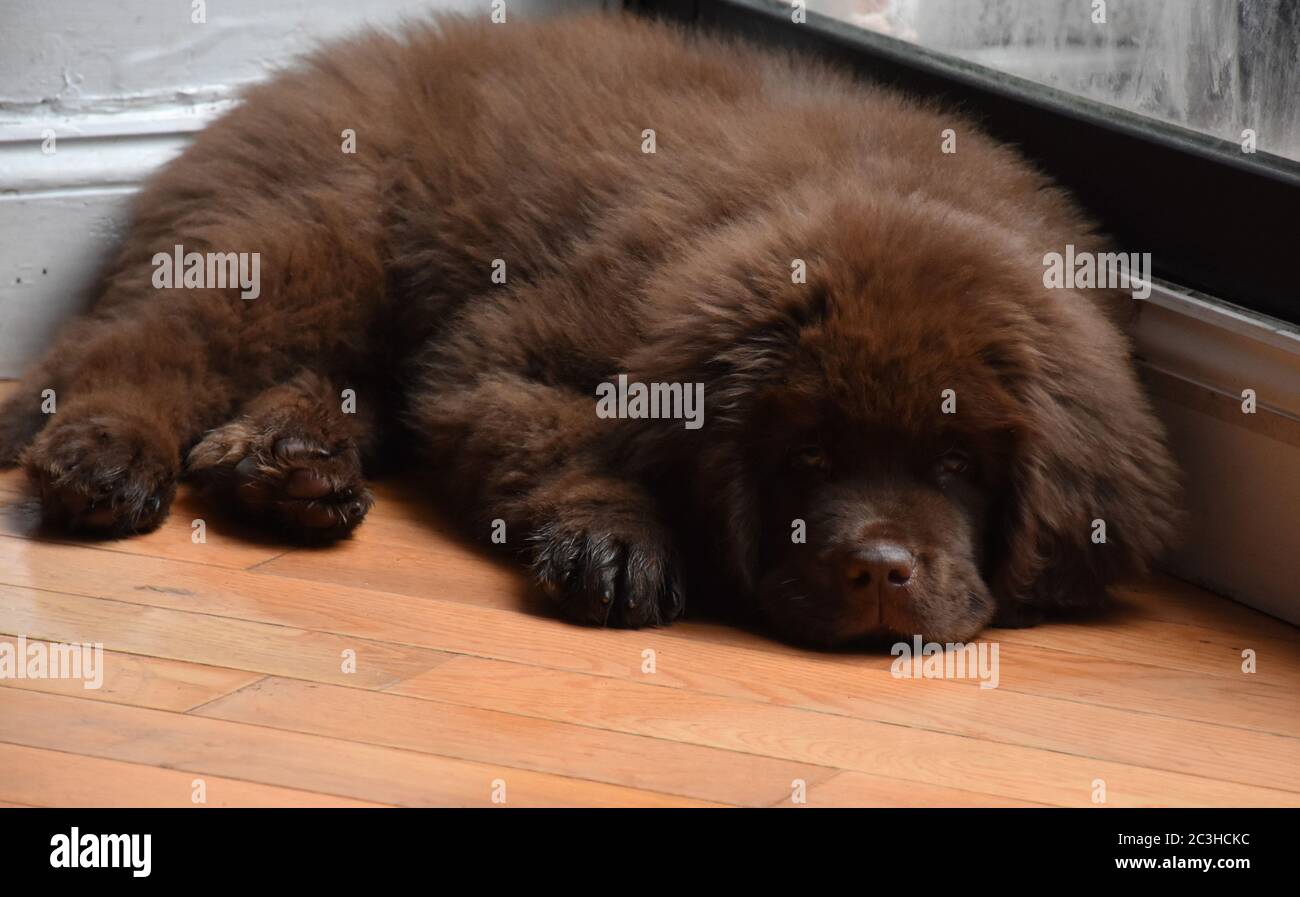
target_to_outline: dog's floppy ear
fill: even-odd
[[[1106,586],[1120,576],[1141,572],[1170,541],[1177,524],[1179,491],[1177,470],[1165,447],[1162,427],[1154,417],[1128,364],[1122,341],[1103,323],[1085,341],[1062,340],[1059,355],[1045,357],[1041,370],[1017,384],[1024,420],[1016,435],[1011,474],[1011,495],[1005,518],[1005,550],[993,582],[1009,619],[1025,606],[1042,609],[1097,606],[1104,600]],[[1091,351],[1070,353],[1069,346],[1087,345]]]
[[[674,318],[661,322],[643,348],[629,360],[629,379],[647,383],[703,383],[703,426],[693,431],[672,420],[627,421],[624,458],[630,469],[645,471],[668,463],[688,471],[700,507],[716,511],[718,517],[711,525],[722,537],[731,568],[741,585],[752,586],[758,567],[759,514],[757,490],[746,449],[754,442],[754,412],[760,397],[783,377],[789,358],[806,328],[817,326],[827,313],[827,291],[813,284],[765,283],[747,277],[715,278],[707,292],[693,297]]]

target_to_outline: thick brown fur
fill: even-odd
[[[1111,293],[1043,289],[1044,253],[1105,248],[1069,199],[1017,155],[957,116],[863,85],[815,63],[628,19],[595,17],[501,26],[450,19],[336,45],[259,88],[149,182],[135,203],[133,224],[90,313],[71,324],[2,410],[0,460],[25,466],[50,516],[77,530],[121,535],[157,526],[183,473],[289,533],[345,534],[371,506],[361,471],[379,452],[381,427],[398,421],[466,531],[487,539],[497,521],[567,615],[613,626],[667,623],[695,596],[718,588],[765,612],[784,634],[823,645],[890,631],[965,639],[993,619],[1030,620],[1041,610],[1100,603],[1107,582],[1143,567],[1169,539],[1177,477],[1135,378]],[[704,383],[704,427],[690,430],[679,420],[605,420],[595,415],[596,386],[623,371],[639,382]],[[247,301],[234,289],[154,289],[152,257],[180,243],[188,251],[261,253],[261,296]],[[829,569],[871,581],[843,552],[880,538],[907,545],[917,568],[901,603],[859,599],[822,576]],[[957,131],[958,152],[939,152],[944,128]],[[793,520],[809,527],[805,544],[789,538]],[[57,413],[42,413],[42,392],[57,395]],[[340,151],[346,129],[356,133],[357,152]],[[956,393],[956,414],[940,411],[947,389]],[[791,282],[794,260],[806,264],[806,283]],[[1094,520],[1106,521],[1107,541],[1094,542]],[[506,283],[493,282],[494,261],[505,262]],[[357,414],[341,410],[350,388]]]

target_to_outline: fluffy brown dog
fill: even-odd
[[[1128,359],[1127,344],[1094,293],[1043,288],[1045,253],[1103,248],[1069,200],[1017,156],[955,117],[861,85],[815,64],[631,20],[590,18],[539,24],[440,22],[397,38],[373,35],[334,47],[250,94],[139,194],[132,229],[90,314],[72,324],[2,412],[0,458],[22,464],[40,489],[47,515],[75,529],[120,535],[157,526],[183,473],[286,531],[343,536],[371,506],[362,475],[392,421],[422,450],[438,490],[474,535],[504,534],[571,619],[622,626],[667,623],[683,612],[684,592],[737,594],[790,637],[823,645],[886,634],[964,640],[994,619],[1021,623],[1047,608],[1096,604],[1113,577],[1141,567],[1167,540],[1176,477]],[[258,253],[256,299],[212,278],[224,259],[187,284],[159,277],[179,243],[185,253]],[[663,417],[647,417],[634,393],[653,387]],[[949,127],[958,152],[940,152]],[[51,388],[57,413],[42,413]]]

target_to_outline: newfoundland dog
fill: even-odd
[[[955,115],[864,84],[818,63],[635,20],[595,16],[527,25],[442,20],[395,35],[375,33],[327,48],[247,96],[145,185],[90,312],[71,324],[2,410],[0,460],[23,466],[40,492],[46,517],[75,531],[120,536],[157,526],[182,476],[288,535],[345,536],[372,506],[364,471],[401,439],[419,451],[439,497],[470,534],[514,548],[564,615],[581,622],[628,627],[670,623],[692,601],[724,595],[761,614],[785,637],[820,646],[892,636],[964,640],[990,623],[1027,624],[1053,609],[1097,605],[1113,578],[1142,568],[1169,539],[1177,478],[1120,333],[1128,300],[1116,291],[1046,288],[1042,268],[1049,253],[1107,250],[1069,198],[1017,154]]]

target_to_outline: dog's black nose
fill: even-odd
[[[916,559],[912,552],[903,546],[896,543],[880,541],[870,543],[849,554],[845,566],[845,574],[851,586],[856,589],[871,589],[879,592],[882,596],[889,591],[905,589],[911,581],[915,570]]]

